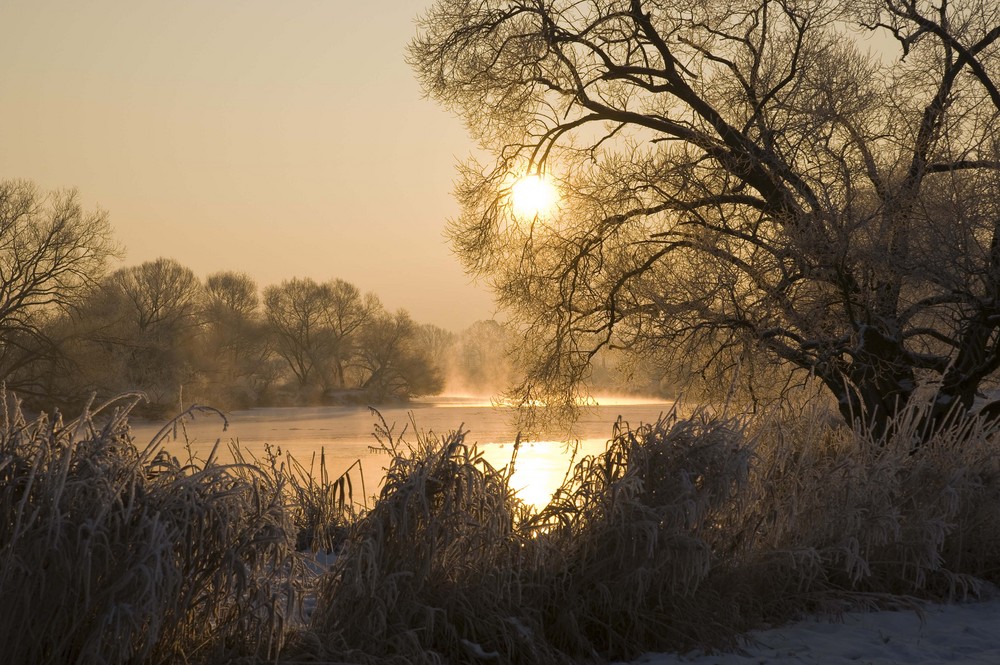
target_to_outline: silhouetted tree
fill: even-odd
[[[179,333],[198,324],[198,306],[202,291],[201,284],[191,270],[172,259],[158,257],[158,259],[115,271],[108,280],[107,290],[114,293],[123,320],[140,333],[163,337]]]
[[[333,336],[327,323],[330,294],[328,287],[318,284],[314,280],[294,278],[266,288],[264,292],[264,309],[274,342],[275,352],[286,362],[300,389],[305,388],[315,383],[314,378],[324,373],[333,353]]]
[[[640,0],[438,0],[424,17],[409,56],[427,92],[461,115],[494,162],[464,166],[457,192],[463,211],[449,232],[469,271],[489,281],[526,336],[524,398],[572,403],[598,348],[625,348],[701,377],[742,375],[757,387],[790,374],[817,378],[834,397],[845,419],[863,418],[877,434],[886,432],[894,414],[926,390],[936,394],[928,425],[953,408],[969,410],[977,393],[1000,368],[1000,4],[983,0],[862,0],[858,2],[771,0],[699,3]],[[558,210],[526,220],[513,213],[509,195],[513,179],[525,172],[548,174],[562,194]],[[895,38],[899,48],[870,53],[857,39],[867,31]]]
[[[287,364],[300,389],[312,388],[322,390],[350,388],[346,370],[357,355],[357,340],[363,327],[383,311],[379,300],[372,294],[362,295],[354,285],[339,279],[321,284],[307,278],[289,280],[267,288],[264,293],[264,310],[272,332],[274,349]]]
[[[202,316],[205,327],[205,344],[204,363],[208,366],[213,398],[232,405],[250,406],[260,401],[280,374],[279,360],[274,356],[268,329],[261,312],[257,283],[245,273],[218,272],[205,279],[205,298]]]
[[[325,320],[332,334],[332,388],[343,388],[347,385],[345,372],[350,361],[356,352],[357,337],[363,327],[384,309],[377,297],[371,293],[362,295],[357,287],[341,279],[336,279],[324,285],[328,292],[328,302]]]
[[[1,181],[0,186],[0,380],[23,393],[44,393],[50,388],[44,380],[47,373],[33,364],[43,359],[48,363],[57,362],[60,339],[53,338],[52,322],[76,307],[84,295],[104,274],[108,260],[117,254],[106,213],[99,211],[87,213],[81,208],[76,191],[41,193],[34,184],[23,181]]]
[[[242,320],[252,319],[258,312],[260,301],[256,282],[246,273],[225,271],[212,274],[205,280],[206,306],[207,310],[216,318],[236,317]]]
[[[440,368],[435,362],[428,347],[421,344],[420,329],[405,310],[400,310],[393,314],[382,312],[371,320],[364,328],[360,337],[356,362],[362,373],[363,381],[360,388],[374,401],[407,398],[420,395],[435,394],[442,390],[444,378]]]
[[[418,324],[415,331],[414,343],[420,354],[426,357],[432,366],[434,372],[442,379],[440,388],[433,392],[437,393],[446,388],[444,384],[448,381],[453,370],[455,349],[458,337],[455,333],[432,324]]]
[[[145,391],[151,403],[150,409],[158,413],[177,407],[185,387],[197,393],[201,387],[201,308],[202,286],[192,271],[172,259],[160,258],[114,271],[87,302],[76,322],[82,342],[76,352],[77,361],[92,383],[103,393],[137,390]]]
[[[454,380],[457,388],[476,394],[485,395],[494,395],[502,392],[512,385],[515,377],[511,362],[510,353],[515,345],[511,331],[495,320],[476,321],[460,334],[455,346]]]

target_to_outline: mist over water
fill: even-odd
[[[219,439],[223,445],[236,439],[244,450],[258,456],[264,455],[266,444],[282,449],[309,469],[311,461],[317,474],[321,449],[331,478],[335,478],[360,459],[365,491],[354,477],[355,501],[377,493],[390,458],[372,448],[379,446],[374,434],[379,418],[364,406],[319,406],[315,407],[263,408],[226,413],[230,428],[224,432],[221,418],[203,413],[177,430],[179,437],[166,443],[166,450],[182,459],[186,456],[185,435],[193,454],[205,458]],[[564,430],[552,429],[527,439],[522,436],[512,483],[525,501],[537,505],[546,501],[564,476],[576,450],[576,457],[602,452],[618,417],[633,426],[654,421],[673,407],[672,402],[621,397],[598,397],[598,405],[584,409],[570,436]],[[415,441],[414,428],[429,435],[445,435],[462,427],[468,444],[477,444],[485,459],[497,468],[509,464],[518,435],[513,409],[495,406],[487,395],[442,395],[406,405],[378,408],[395,435],[411,442]],[[133,421],[132,428],[139,446],[149,441],[165,423]],[[230,461],[220,444],[221,460]]]

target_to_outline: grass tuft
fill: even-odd
[[[831,426],[828,419],[807,413],[773,419],[714,417],[701,410],[683,419],[675,411],[657,422],[632,429],[618,422],[605,453],[581,459],[548,505],[532,513],[510,490],[510,469],[492,469],[459,432],[441,438],[419,437],[414,446],[390,445],[393,457],[379,501],[351,527],[342,556],[325,579],[312,630],[322,644],[321,657],[364,661],[550,663],[631,659],[646,651],[735,646],[745,630],[818,612],[837,612],[860,607],[913,607],[916,599],[961,599],[981,593],[985,582],[996,582],[1000,535],[998,434],[978,420],[956,421],[916,449],[918,417],[900,421],[891,440],[874,441],[863,431]]]
[[[0,437],[0,590],[0,642],[10,663],[122,663],[215,662],[237,656],[265,659],[278,655],[287,637],[286,625],[296,612],[302,567],[294,548],[294,531],[287,514],[282,480],[253,465],[189,461],[183,464],[169,455],[155,442],[141,451],[134,445],[125,419],[138,397],[90,411],[70,423],[44,415],[27,422],[17,404],[7,408]],[[117,408],[105,425],[96,425],[96,414]]]
[[[390,463],[378,496],[370,508],[356,506],[351,476],[328,477],[322,453],[307,468],[275,448],[258,460],[231,442],[221,464],[218,442],[204,460],[190,450],[184,462],[169,454],[162,444],[170,432],[183,432],[184,417],[215,411],[196,406],[142,449],[134,444],[126,419],[139,396],[125,396],[66,423],[58,416],[27,419],[17,403],[5,396],[0,416],[0,641],[10,663],[352,662],[365,663],[571,663],[631,659],[646,651],[735,646],[746,630],[815,613],[866,607],[918,607],[917,601],[972,598],[1000,580],[1000,433],[988,420],[958,418],[927,437],[918,411],[905,412],[881,440],[811,413],[739,418],[672,412],[655,423],[632,428],[617,422],[605,452],[576,462],[549,504],[535,511],[518,498],[510,485],[516,458],[499,470],[487,463],[461,430],[442,437],[418,434],[411,445],[383,422],[376,430]]]

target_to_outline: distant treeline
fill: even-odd
[[[137,390],[148,395],[147,414],[174,412],[181,403],[207,402],[228,408],[333,403],[381,403],[440,393],[449,376],[466,390],[491,390],[486,384],[506,379],[504,330],[496,321],[481,322],[459,335],[433,325],[416,323],[406,310],[388,311],[374,294],[364,294],[354,285],[338,278],[322,283],[306,278],[294,278],[261,289],[248,274],[220,271],[200,281],[192,270],[171,259],[161,258],[111,272],[81,298],[76,306],[48,319],[42,330],[51,347],[9,376],[9,383],[51,401],[71,403],[95,392],[101,397]]]
[[[167,257],[111,271],[111,262],[122,255],[104,211],[84,211],[74,190],[45,192],[26,180],[0,180],[0,382],[23,397],[32,408],[77,407],[95,393],[99,399],[137,390],[147,395],[146,415],[176,412],[180,406],[205,401],[224,408],[329,403],[381,403],[441,392],[449,375],[467,388],[485,389],[484,380],[504,382],[502,328],[493,321],[475,325],[469,334],[456,335],[435,326],[417,324],[405,310],[389,312],[376,297],[339,278],[321,284],[311,279],[293,278],[261,289],[247,273],[219,272],[201,280],[190,269]]]
[[[201,281],[192,270],[167,257],[111,271],[108,264],[120,254],[104,211],[84,212],[74,191],[44,193],[28,181],[0,181],[0,380],[36,409],[77,408],[94,393],[100,399],[139,390],[149,399],[138,411],[148,416],[176,413],[181,406],[201,402],[224,408],[282,405],[390,402],[435,394],[445,390],[495,395],[518,379],[507,350],[526,343],[495,321],[482,321],[457,334],[433,325],[416,323],[405,310],[388,311],[376,297],[339,278],[320,283],[308,278],[294,278],[261,288],[247,273],[218,272]],[[607,389],[616,386],[605,357],[594,361],[594,386]]]

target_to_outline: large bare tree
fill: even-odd
[[[832,0],[439,0],[422,19],[409,56],[426,91],[462,116],[491,161],[463,165],[457,192],[463,211],[450,227],[451,240],[470,271],[488,281],[530,340],[523,398],[572,401],[592,356],[601,347],[622,347],[698,377],[762,371],[769,381],[790,376],[814,377],[835,397],[846,419],[864,419],[877,434],[885,432],[898,409],[930,391],[929,425],[953,409],[967,410],[1000,365],[1000,5],[992,0],[857,0],[845,3]],[[560,204],[548,214],[518,215],[509,197],[513,182],[524,173],[544,173],[559,188]]]
[[[76,191],[42,193],[34,184],[24,181],[1,181],[0,186],[0,379],[24,392],[34,392],[41,378],[36,371],[23,371],[38,360],[58,352],[58,340],[50,339],[47,322],[78,305],[83,293],[103,276],[108,260],[117,254],[107,216],[103,211],[85,212],[81,206]]]

